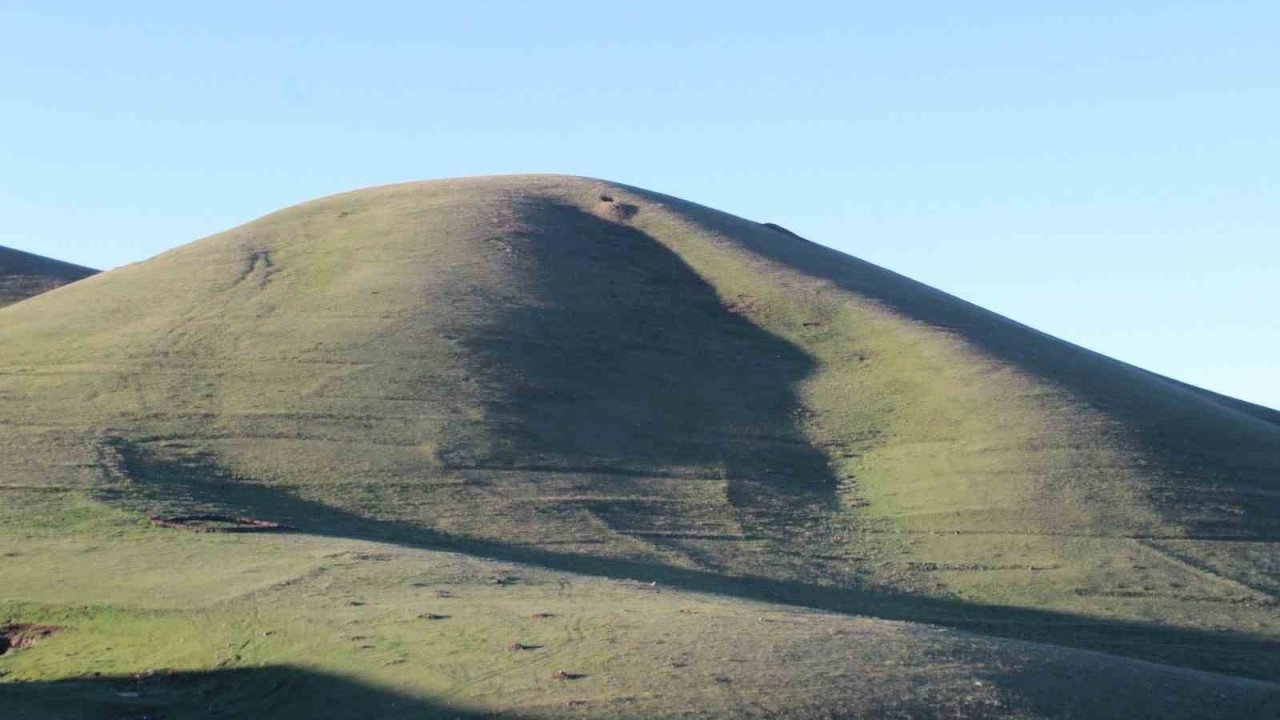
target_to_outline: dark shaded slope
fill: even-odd
[[[418,720],[476,720],[496,717],[490,713],[474,712],[328,673],[300,667],[274,666],[268,667],[198,671],[164,671],[129,677],[96,677],[62,681],[0,683],[0,704],[11,717],[27,720],[118,720],[122,718],[201,718],[256,717],[277,720],[325,718],[402,718]]]
[[[14,303],[95,274],[95,270],[0,246],[0,307]]]
[[[1174,379],[1157,376],[1166,381],[1182,386],[1226,407],[1262,420],[1269,423],[1280,426],[1280,410],[1276,410],[1269,407],[1245,401],[1191,385]]]
[[[493,390],[487,412],[500,427],[500,450],[495,449],[489,467],[525,467],[585,474],[583,492],[635,499],[624,504],[589,502],[594,513],[616,530],[642,532],[655,539],[709,532],[672,516],[654,477],[683,468],[707,468],[684,479],[686,485],[728,483],[726,495],[745,536],[789,538],[835,504],[836,483],[824,454],[808,444],[796,422],[799,404],[794,387],[815,369],[813,360],[798,347],[764,331],[723,303],[713,287],[660,242],[640,231],[554,200],[529,200],[522,214],[522,228],[504,241],[521,269],[523,291],[538,302],[505,304],[492,323],[475,329],[465,344],[475,352]],[[729,533],[736,524],[719,520]]]
[[[1064,390],[1115,420],[1115,440],[1135,444],[1143,453],[1141,462],[1159,465],[1153,472],[1139,469],[1150,478],[1149,496],[1163,514],[1195,536],[1280,541],[1280,429],[1275,411],[1196,388],[1149,372],[1058,339],[893,272],[804,239],[779,225],[758,225],[673,198],[644,193],[684,212],[711,231],[729,234],[755,254],[834,284],[882,305],[904,317],[955,336],[997,358]]]

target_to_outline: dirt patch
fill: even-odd
[[[392,553],[369,552],[358,552],[350,554],[352,559],[363,561],[383,562],[392,561],[395,557]]]
[[[287,531],[293,528],[278,523],[253,518],[211,514],[162,517],[149,517],[150,522],[155,526],[205,533],[241,533]]]
[[[761,305],[755,297],[747,294],[739,294],[736,299],[730,300],[723,302],[723,307],[729,312],[738,315],[749,315],[761,309]]]
[[[0,655],[4,655],[11,650],[25,649],[63,630],[62,626],[25,624],[9,624],[0,627]]]
[[[639,213],[640,209],[637,205],[626,203],[612,203],[609,207],[609,213],[616,221],[626,222],[631,220]]]
[[[627,222],[634,218],[640,211],[640,207],[634,204],[617,201],[615,197],[606,194],[599,196],[600,203],[596,208],[596,215],[618,222]]]
[[[272,259],[270,252],[264,250],[252,252],[245,260],[245,264],[235,282],[236,286],[247,282],[251,282],[260,288],[265,287],[272,276],[278,271]]]

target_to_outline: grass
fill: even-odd
[[[55,694],[82,708],[148,668],[175,668],[143,695],[176,714],[311,716],[302,688],[337,687],[324,705],[337,718],[401,702],[421,716],[452,712],[617,716],[832,716],[1210,716],[1219,693],[1245,716],[1275,712],[1277,478],[1280,474],[1280,431],[1271,411],[1180,385],[1056,340],[888,272],[775,229],[631,187],[575,178],[533,176],[404,184],[325,198],[0,311],[0,539],[7,577],[3,613],[28,622],[64,622],[75,629],[0,661],[0,694],[45,709]],[[254,516],[298,528],[295,534],[200,535],[150,526],[145,516],[209,513]],[[433,609],[441,585],[459,591],[458,611]],[[1094,698],[1080,693],[1087,679],[1113,689]],[[552,681],[554,670],[588,675],[580,681]],[[211,693],[226,705],[184,706]],[[512,641],[543,648],[507,654]],[[522,582],[491,585],[508,571]]]
[[[52,565],[29,563],[0,596],[0,615],[68,628],[32,649],[12,652],[1,660],[0,702],[18,718],[221,717],[450,717],[495,715],[621,717],[828,717],[835,708],[854,716],[915,717],[1038,717],[1068,711],[1094,715],[1127,707],[1151,716],[1174,712],[1193,717],[1214,710],[1261,717],[1278,707],[1272,685],[910,624],[841,615],[652,586],[642,579],[604,579],[454,554],[298,535],[212,536],[146,528],[133,521],[104,548],[101,533],[6,542],[8,553],[65,559]],[[1128,694],[1120,705],[1102,693],[1071,700],[1076,683],[1130,690],[1138,682],[1160,694]],[[200,578],[175,573],[160,593],[144,589],[155,567],[188,567],[199,557]],[[64,601],[73,587],[76,606],[15,600],[13,596]],[[513,641],[535,649],[510,652]],[[579,679],[555,679],[561,669]]]

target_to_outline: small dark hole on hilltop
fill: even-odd
[[[599,196],[600,201],[607,203],[611,203],[614,202],[614,198],[611,195],[603,194]]]

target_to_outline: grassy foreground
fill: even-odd
[[[34,717],[129,716],[222,717],[426,717],[494,713],[611,717],[1211,717],[1277,714],[1280,429],[1273,411],[1188,387],[1069,345],[894,274],[772,228],[635,188],[580,178],[533,176],[405,184],[329,197],[0,310],[0,562],[0,622],[65,626],[63,632],[0,657],[0,704]],[[203,534],[149,524],[147,518],[211,513],[285,523],[291,533]]]
[[[822,718],[835,717],[1265,717],[1280,710],[1273,685],[913,624],[842,615],[676,590],[639,579],[606,579],[398,546],[290,535],[212,535],[157,529],[127,514],[86,507],[63,509],[74,525],[56,532],[36,527],[0,543],[7,569],[0,616],[66,628],[38,645],[0,657],[0,704],[9,718],[169,718],[700,717]]]

